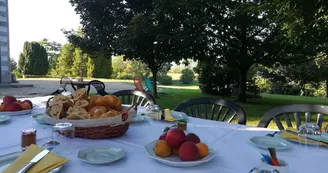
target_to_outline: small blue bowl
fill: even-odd
[[[51,125],[42,119],[43,115],[42,112],[41,114],[37,114],[30,116],[38,123],[44,125]]]

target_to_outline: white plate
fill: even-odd
[[[1,115],[16,116],[29,114],[34,110],[38,108],[40,106],[34,105],[33,104],[33,109],[20,111],[6,112],[0,112],[0,116]]]
[[[104,164],[113,162],[122,159],[124,156],[125,158],[125,153],[123,149],[111,147],[106,146],[108,147],[92,147],[84,149],[79,151],[78,156],[78,158],[85,162],[93,164]]]
[[[262,136],[255,136],[250,139],[251,143],[260,148],[264,149],[273,148],[277,148],[275,149],[280,150],[289,149],[291,146],[291,144],[287,141],[281,138],[276,137]]]
[[[23,152],[16,152],[14,153],[9,154],[1,156],[0,157],[0,172],[4,171],[4,170],[10,166],[10,164],[14,162]],[[48,173],[56,173],[60,171],[62,167],[63,166],[60,166],[52,170],[47,172]]]
[[[11,117],[7,115],[0,115],[0,123],[3,123],[9,120],[10,120]]]
[[[145,145],[145,149],[149,157],[153,158],[154,159],[163,164],[175,167],[190,167],[195,166],[208,162],[214,158],[216,154],[216,150],[210,146],[208,145],[207,145],[209,149],[209,154],[205,157],[199,160],[193,161],[183,161],[177,156],[170,156],[166,158],[162,158],[157,156],[156,155],[154,152],[154,144],[157,142],[155,141]]]

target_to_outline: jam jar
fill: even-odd
[[[179,120],[178,122],[177,120],[177,128],[182,129],[180,130],[186,131],[187,129],[187,121],[183,120]]]
[[[22,150],[24,150],[32,144],[36,144],[36,131],[37,133],[36,129],[25,129],[27,130],[22,130],[21,135],[21,144]]]

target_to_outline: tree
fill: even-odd
[[[146,64],[140,61],[130,60],[128,60],[124,61],[123,56],[119,56],[114,58],[112,63],[113,67],[113,77],[119,79],[132,79],[133,77],[137,77],[144,78],[149,76],[150,72],[150,70],[148,69]]]
[[[88,56],[82,53],[82,52],[79,48],[75,48],[73,56],[74,56],[73,59],[72,76],[79,77],[77,76],[83,77],[87,76],[87,68]]]
[[[35,75],[44,75],[48,73],[49,65],[48,59],[47,56],[48,56],[46,51],[45,48],[38,43],[36,42],[25,42],[24,45],[23,52],[20,54],[19,59],[19,63],[18,63],[20,71],[22,74]]]
[[[124,3],[119,0],[104,1],[96,0],[85,1],[83,0],[69,0],[82,20],[82,30],[86,37],[80,37],[71,33],[66,33],[70,41],[88,53],[104,54],[105,56],[120,55],[124,55],[124,59],[139,60],[147,64],[151,70],[153,75],[153,95],[157,97],[157,88],[156,84],[158,72],[165,63],[179,60],[186,57],[186,51],[181,51],[186,47],[189,42],[183,39],[183,36],[179,36],[178,33],[181,26],[178,20],[169,15],[166,9],[172,9],[173,5],[177,5],[179,2],[174,2],[166,3],[161,0],[152,1],[144,0],[139,1],[129,0]]]
[[[43,46],[46,50],[48,55],[49,67],[49,69],[54,69],[56,67],[57,59],[60,53],[62,46],[61,44],[54,41],[49,41],[49,40],[45,38],[40,41],[39,40],[39,44]]]
[[[58,62],[56,66],[56,75],[63,76],[72,76],[73,59],[74,55],[75,48],[72,44],[68,43],[64,45],[63,46],[61,50],[60,54],[58,58]]]
[[[112,65],[111,58],[104,57],[103,55],[99,55],[95,58],[88,58],[88,69],[87,74],[88,72],[88,77],[99,78],[110,78],[112,74]]]
[[[10,66],[11,72],[12,72],[17,69],[17,63],[14,59],[10,58]]]

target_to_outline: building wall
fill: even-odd
[[[8,0],[0,0],[0,53],[1,57],[0,62],[0,73],[1,71],[0,82],[2,84],[10,84],[11,82],[10,63],[10,58],[9,60],[10,55],[9,54],[9,30],[8,11]]]

